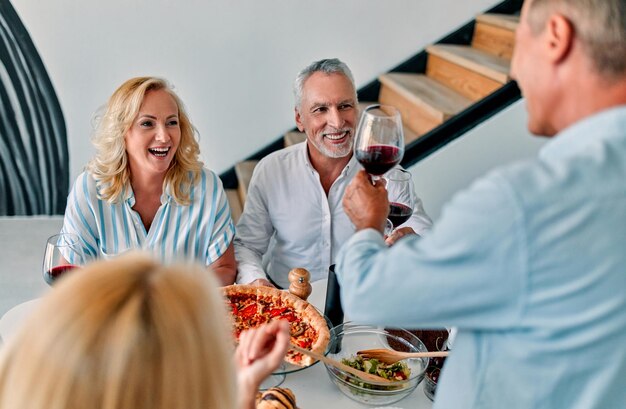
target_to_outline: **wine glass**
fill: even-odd
[[[386,188],[388,193],[388,197],[390,205],[390,210],[388,215],[388,219],[392,225],[392,230],[397,228],[408,220],[412,216],[416,202],[416,196],[412,179],[411,173],[403,169],[398,168],[394,168],[385,175]]]
[[[80,243],[80,239],[76,234],[68,233],[62,233],[51,236],[47,239],[43,262],[43,278],[50,286],[60,277],[70,271],[84,264],[85,258],[83,250]]]
[[[400,162],[404,153],[404,141],[403,130],[400,113],[395,107],[387,105],[371,105],[364,110],[360,119],[356,134],[354,151],[356,158],[370,175],[374,182]]]

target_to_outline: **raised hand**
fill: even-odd
[[[386,190],[383,182],[379,181],[373,184],[365,171],[361,169],[346,189],[343,201],[344,210],[355,226],[357,231],[368,228],[374,228],[383,234],[386,223],[387,216],[389,212],[389,203]]]
[[[289,324],[283,320],[278,320],[262,326],[242,332],[239,339],[239,344],[235,352],[235,362],[238,373],[237,378],[239,390],[238,394],[240,403],[240,409],[254,408],[254,399],[260,383],[271,374],[282,363],[290,341]]]

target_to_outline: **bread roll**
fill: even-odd
[[[297,409],[295,395],[289,388],[271,388],[270,389],[262,393],[260,397],[257,401],[257,409]]]

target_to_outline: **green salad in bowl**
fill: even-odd
[[[341,362],[353,368],[372,374],[376,375],[388,380],[395,381],[402,381],[410,378],[411,370],[405,361],[399,361],[392,364],[385,364],[376,359],[368,359],[358,355],[348,358],[343,358]],[[364,386],[363,382],[359,382],[360,386]]]
[[[407,359],[391,364],[385,364],[375,359],[365,359],[356,353],[361,350],[377,348],[385,348],[399,350],[406,352],[425,352],[426,348],[416,336],[404,330],[394,330],[393,334],[383,328],[345,323],[331,329],[331,339],[327,351],[327,356],[358,370],[377,375],[383,378],[380,382],[364,380],[356,376],[329,365],[325,365],[329,377],[342,393],[357,402],[373,405],[387,405],[403,398],[411,393],[423,379],[425,369],[428,365],[428,358]]]

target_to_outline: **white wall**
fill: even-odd
[[[524,100],[520,100],[495,116],[484,122],[458,139],[419,162],[411,168],[418,196],[423,200],[426,211],[434,220],[439,217],[443,206],[456,192],[469,186],[473,180],[495,167],[507,164],[520,159],[534,156],[548,139],[531,136],[526,129],[527,116]]]
[[[291,83],[297,71],[313,60],[328,57],[340,57],[352,68],[359,87],[421,50],[426,45],[472,19],[474,15],[496,4],[498,0],[318,0],[314,1],[294,0],[110,0],[102,1],[68,0],[11,0],[42,56],[60,100],[68,128],[72,180],[94,153],[89,140],[93,113],[124,80],[137,75],[157,75],[166,77],[175,85],[200,133],[203,156],[208,167],[220,172],[262,147],[293,126]]]

